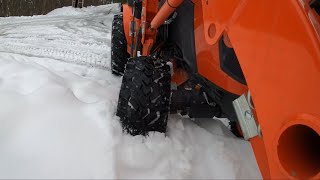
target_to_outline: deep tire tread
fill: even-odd
[[[170,95],[170,85],[171,81],[170,68],[164,61],[148,57],[139,57],[135,58],[129,59],[127,65],[124,75],[119,97],[117,114],[120,118],[122,125],[124,131],[132,135],[147,135],[149,131],[166,132],[167,120],[168,119]]]
[[[114,16],[114,19],[112,25],[111,49],[111,70],[113,74],[118,75],[123,75],[127,61],[130,56],[128,52],[127,51],[127,43],[124,30],[123,21],[123,14],[119,14]]]

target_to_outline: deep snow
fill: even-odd
[[[119,6],[115,4],[81,9],[75,9],[68,7],[57,9],[45,16],[0,18],[0,178],[17,178],[22,179],[33,178],[74,178],[88,179],[95,178],[113,179],[118,178],[153,178],[162,179],[189,178],[232,179],[236,178],[249,179],[261,178],[250,144],[232,136],[220,121],[209,119],[199,120],[195,123],[189,119],[175,115],[171,115],[169,120],[167,137],[158,133],[152,133],[146,138],[140,136],[132,137],[128,135],[122,134],[119,118],[115,116],[118,94],[121,82],[121,78],[112,75],[110,71],[110,33],[113,14],[119,12]]]

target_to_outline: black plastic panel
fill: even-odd
[[[246,81],[244,76],[240,65],[237,57],[235,53],[233,48],[228,48],[225,44],[223,40],[223,38],[221,38],[219,42],[220,60],[220,66],[223,71],[235,80],[241,83],[242,84],[246,85]]]
[[[174,21],[169,25],[169,41],[174,42],[180,49],[183,55],[183,57],[182,57],[188,66],[192,73],[193,73],[197,72],[196,55],[195,49],[194,32],[194,5],[191,1],[185,0],[176,11],[178,14]]]

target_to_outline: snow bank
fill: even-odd
[[[24,18],[13,18],[0,24],[0,132],[0,178],[30,179],[59,179],[90,179],[94,178],[105,179],[150,179],[202,178],[213,179],[229,178],[256,179],[261,177],[249,143],[233,137],[222,123],[211,119],[201,120],[195,123],[186,118],[175,115],[170,116],[167,137],[159,133],[153,133],[147,138],[140,136],[133,137],[123,134],[119,120],[115,115],[118,94],[121,83],[121,78],[113,76],[110,71],[110,33],[113,14],[119,10],[117,5],[91,7],[74,12],[68,7],[53,11],[50,15],[32,19]]]
[[[109,12],[110,11],[110,7],[114,7],[112,8],[118,12],[119,10],[120,12],[120,4],[110,4],[110,5],[92,6],[85,7],[80,9],[81,8],[73,8],[72,6],[56,9],[48,13],[47,16],[69,16],[88,15],[95,15],[95,16],[99,15],[103,15]]]

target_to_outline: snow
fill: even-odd
[[[193,122],[187,118],[176,115],[170,115],[167,135],[152,133],[147,137],[138,136],[132,137],[123,133],[118,118],[115,114],[121,78],[112,75],[110,71],[110,33],[113,14],[119,12],[119,4],[85,8],[80,10],[67,7],[55,10],[45,16],[0,18],[0,161],[0,178],[29,179],[93,179],[150,179],[191,179],[232,179],[236,178],[247,179],[262,179],[249,143],[240,139],[235,138],[220,121],[209,119],[203,119]]]

